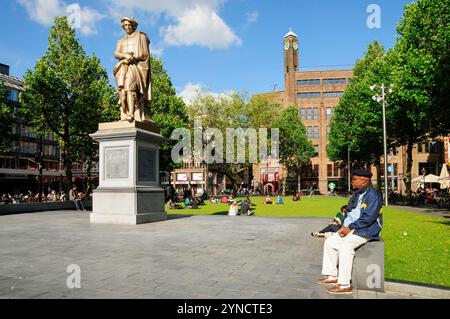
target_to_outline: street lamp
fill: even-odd
[[[387,164],[387,141],[386,118],[386,94],[391,94],[392,92],[392,84],[390,87],[387,93],[386,91],[386,87],[383,83],[380,88],[381,88],[381,94],[382,95],[378,94],[372,97],[373,100],[377,102],[382,102],[383,124],[383,133],[384,155],[384,169],[385,191],[385,205],[388,206],[388,176],[387,171],[388,173]],[[377,89],[377,85],[373,85],[369,87],[373,91]]]
[[[423,184],[423,188],[426,189],[425,179],[426,177],[426,169],[423,167],[421,171],[423,176],[424,181]]]

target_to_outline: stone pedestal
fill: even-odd
[[[100,123],[98,131],[90,136],[99,143],[99,187],[93,192],[93,211],[90,216],[91,223],[106,223],[134,225],[165,220],[167,216],[164,207],[164,190],[160,187],[159,176],[159,145],[165,141],[164,137],[159,134],[159,130],[152,121],[130,123],[126,121],[119,121],[110,123]]]

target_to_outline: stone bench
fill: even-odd
[[[381,241],[371,241],[360,247],[355,251],[355,255],[352,272],[352,285],[354,289],[361,290],[366,290],[380,292],[384,292],[384,241],[380,240]]]
[[[26,213],[47,211],[62,210],[76,210],[75,204],[71,201],[65,201],[61,202],[38,202],[32,203],[10,204],[6,204],[0,205],[0,215],[8,215]],[[88,200],[83,202],[83,204],[86,209],[92,209],[92,200]]]

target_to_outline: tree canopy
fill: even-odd
[[[100,61],[94,54],[91,58],[84,52],[73,28],[68,25],[67,17],[56,17],[54,24],[51,28],[47,52],[36,63],[34,69],[27,71],[24,80],[25,92],[21,97],[21,102],[24,107],[25,115],[38,133],[54,132],[58,138],[62,152],[62,156],[68,182],[66,189],[67,193],[72,181],[72,162],[79,159],[83,153],[85,157],[92,156],[95,149],[92,145],[92,141],[89,135],[97,130],[98,123],[114,115],[117,104],[108,83],[108,79],[105,69],[101,66]]]

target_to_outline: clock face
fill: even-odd
[[[298,45],[295,41],[293,44],[293,49],[296,50],[298,49]]]
[[[287,50],[291,47],[290,46],[289,42],[286,42],[284,46],[284,49]]]

